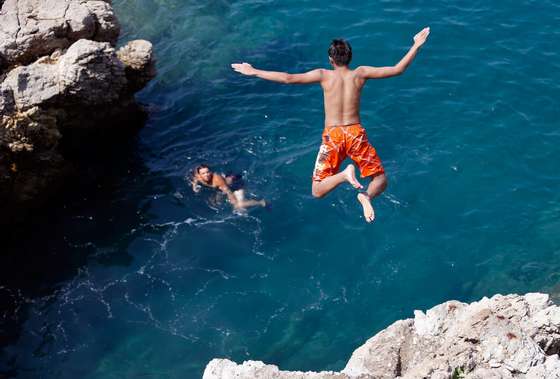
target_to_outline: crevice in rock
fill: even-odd
[[[402,361],[401,352],[401,348],[399,348],[397,354],[397,361],[395,369],[395,376],[399,377],[402,376]]]
[[[64,9],[63,19],[66,20],[66,16],[68,11],[70,7],[70,3],[69,1],[66,5],[65,11]]]
[[[90,9],[92,8],[89,8],[87,2],[81,3],[88,8],[93,16],[94,20],[94,29],[93,33],[91,37],[92,40],[98,40],[98,37],[99,31],[101,27],[100,21],[97,14]]]
[[[18,42],[19,34],[21,30],[20,9],[19,11],[19,2],[16,2],[16,18],[18,26],[18,30],[16,31],[15,40],[16,45]]]
[[[560,339],[557,340],[549,341],[548,342],[544,341],[540,341],[539,345],[543,350],[547,356],[556,355],[560,355]]]
[[[463,341],[468,342],[474,344],[478,344],[480,342],[479,339],[472,337],[468,337],[463,339],[465,340]]]

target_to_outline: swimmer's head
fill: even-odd
[[[203,164],[200,165],[195,168],[195,171],[202,180],[206,181],[210,181],[211,177],[212,177],[212,173],[210,169],[207,165]]]
[[[333,39],[328,50],[329,60],[331,64],[338,66],[348,66],[352,58],[352,49],[349,43],[343,39]]]

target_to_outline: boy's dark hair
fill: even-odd
[[[334,64],[338,66],[347,66],[350,62],[352,58],[352,49],[349,43],[343,39],[334,39],[329,47],[328,52],[329,57],[333,60]]]
[[[208,166],[205,164],[201,164],[195,168],[195,172],[198,173],[200,173],[200,170],[204,168],[208,169],[209,170],[210,170],[209,166]]]

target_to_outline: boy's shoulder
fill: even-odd
[[[221,186],[225,184],[226,184],[225,178],[220,174],[218,173],[214,173],[213,176],[212,180],[212,184],[215,186]]]

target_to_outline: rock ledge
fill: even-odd
[[[523,296],[515,295],[498,295],[468,304],[450,300],[425,312],[415,310],[413,319],[399,320],[367,341],[353,353],[345,368],[340,372],[300,372],[280,371],[277,366],[254,361],[247,361],[239,365],[226,359],[214,359],[207,366],[202,379],[270,379],[366,379],[422,378],[441,379],[505,379],[516,378],[547,379],[560,378],[560,308],[552,304],[547,294],[530,293]]]

